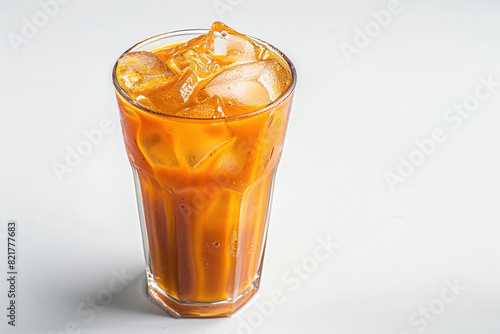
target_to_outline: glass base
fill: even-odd
[[[149,297],[172,317],[177,318],[198,318],[202,317],[206,318],[211,317],[228,317],[232,315],[248,301],[259,289],[260,277],[259,277],[241,294],[234,300],[209,303],[187,302],[180,301],[167,294],[156,282],[150,273],[147,273],[147,288]]]

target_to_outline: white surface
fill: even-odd
[[[286,333],[387,334],[418,333],[475,334],[500,332],[499,172],[500,168],[500,87],[455,129],[443,119],[447,109],[473,95],[480,77],[500,79],[500,1],[401,1],[402,11],[348,63],[339,46],[344,42],[352,45],[357,30],[374,24],[371,12],[388,8],[387,1],[226,1],[90,1],[74,0],[66,4],[15,53],[7,33],[21,33],[23,17],[30,18],[42,9],[37,1],[3,0],[0,4],[2,75],[0,82],[0,233],[5,233],[7,221],[14,218],[19,223],[18,327],[7,326],[4,311],[0,315],[2,333],[62,333],[67,322],[74,321],[82,333]],[[111,67],[118,56],[132,44],[159,33],[188,28],[207,28],[218,18],[240,31],[267,40],[285,52],[296,63],[299,79],[285,149],[278,174],[260,297],[236,317],[204,320],[176,320],[165,315],[141,295],[144,264],[131,170],[125,154],[111,83]],[[407,158],[417,147],[414,141],[429,138],[435,128],[442,128],[448,138],[393,192],[383,177],[386,171],[396,172],[400,156]],[[52,167],[54,161],[63,163],[69,147],[74,149],[84,138],[83,131],[97,128],[103,119],[110,119],[115,129],[59,183]],[[90,321],[76,312],[78,306],[108,286],[113,270],[123,270],[137,277]],[[333,239],[340,246],[303,280],[289,271],[294,265],[311,265],[318,237]],[[258,305],[269,304],[271,294],[279,288],[286,301],[263,314]],[[445,290],[447,280],[467,287],[455,298]],[[0,240],[0,268],[6,273],[6,240]],[[0,282],[0,309],[5,309],[7,285],[3,278]],[[234,4],[221,17],[213,6],[222,2]],[[420,313],[431,305],[435,309],[427,321]]]

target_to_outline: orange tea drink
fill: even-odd
[[[183,317],[208,317],[230,315],[245,303],[259,288],[275,174],[282,151],[296,79],[294,67],[285,55],[267,43],[239,33],[217,21],[209,30],[187,30],[164,34],[141,42],[123,54],[116,63],[113,74],[126,150],[134,173],[146,259],[149,296],[172,315]]]

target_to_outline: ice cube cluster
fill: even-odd
[[[286,91],[291,81],[291,73],[279,57],[264,45],[234,30],[220,22],[215,22],[208,33],[178,45],[152,50],[126,53],[119,59],[116,70],[116,75],[121,88],[132,98],[140,104],[157,113],[192,118],[220,118],[245,114],[258,110],[273,102]]]

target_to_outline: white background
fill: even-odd
[[[475,334],[500,332],[499,172],[500,168],[500,86],[489,87],[494,92],[480,102],[474,95],[481,78],[500,82],[500,1],[403,0],[382,28],[373,15],[389,8],[387,1],[198,0],[194,1],[95,1],[73,0],[59,7],[45,23],[39,1],[0,1],[0,52],[1,56],[0,101],[0,229],[0,268],[6,273],[6,225],[9,219],[18,220],[18,266],[17,327],[6,326],[7,283],[0,273],[0,331],[10,333],[63,333],[68,322],[84,333],[268,333],[403,334],[426,333]],[[296,65],[299,78],[288,133],[276,185],[260,296],[235,317],[219,319],[172,319],[144,297],[144,263],[131,169],[124,148],[111,82],[111,69],[118,56],[137,41],[168,31],[191,28],[208,28],[214,20],[221,20],[239,31],[267,40],[287,54]],[[64,165],[67,153],[85,139],[83,132],[97,128],[107,118],[114,127],[72,171],[63,174],[61,182],[52,168],[55,161]],[[77,307],[107,287],[115,271],[124,271],[135,278],[91,319],[77,314]],[[397,174],[401,159],[411,158],[420,163],[391,189],[386,179],[387,171]],[[422,159],[415,141],[428,140],[438,127],[447,139]],[[322,262],[313,257],[319,238],[335,240],[339,247]],[[15,47],[8,38],[22,35],[26,20],[34,23],[34,15],[44,25]],[[473,111],[460,121],[448,109],[466,102]],[[270,306],[272,293],[281,290],[285,302]],[[301,278],[290,271],[295,265],[311,272]],[[348,44],[358,49],[347,58],[341,49]],[[358,36],[364,28],[371,29],[369,41]],[[446,285],[459,284],[455,295]]]

